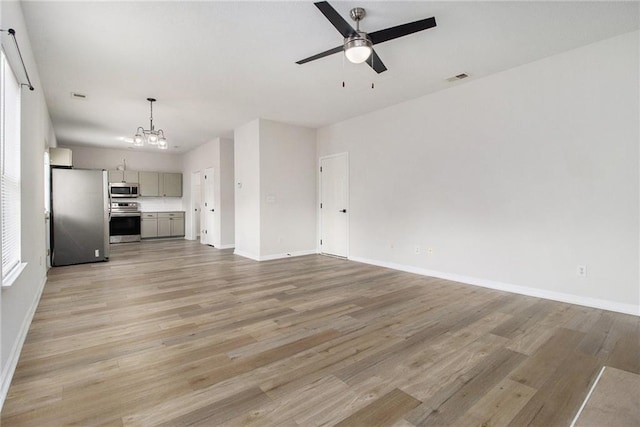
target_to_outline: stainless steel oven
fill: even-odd
[[[116,201],[112,200],[110,208],[109,237],[110,243],[115,243],[136,242],[141,240],[141,213],[136,202],[120,200]]]

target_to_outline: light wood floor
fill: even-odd
[[[602,365],[640,374],[640,318],[506,293],[316,255],[258,263],[197,243],[179,240],[116,245],[109,263],[53,268],[28,335],[2,414],[2,426],[109,425],[184,425],[303,426],[314,425],[407,426],[430,425],[485,426],[506,425],[569,426]]]

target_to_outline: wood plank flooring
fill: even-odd
[[[223,425],[236,426],[450,426],[569,426],[603,364],[640,375],[640,321],[637,317],[522,296],[316,255],[258,263],[218,249],[183,240],[173,240],[114,245],[110,262],[53,268],[27,337],[1,416],[2,426],[108,425],[145,426]]]

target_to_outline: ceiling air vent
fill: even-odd
[[[73,99],[82,100],[86,100],[87,98],[87,96],[83,94],[79,93],[71,92],[71,98]]]
[[[446,79],[446,81],[451,82],[452,82],[464,79],[468,77],[469,77],[469,75],[465,73],[462,73]]]

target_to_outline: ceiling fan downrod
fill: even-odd
[[[356,23],[356,31],[358,32],[360,31],[359,26],[359,22],[366,16],[366,12],[364,8],[358,7],[351,9],[350,14],[351,19],[355,21]]]

